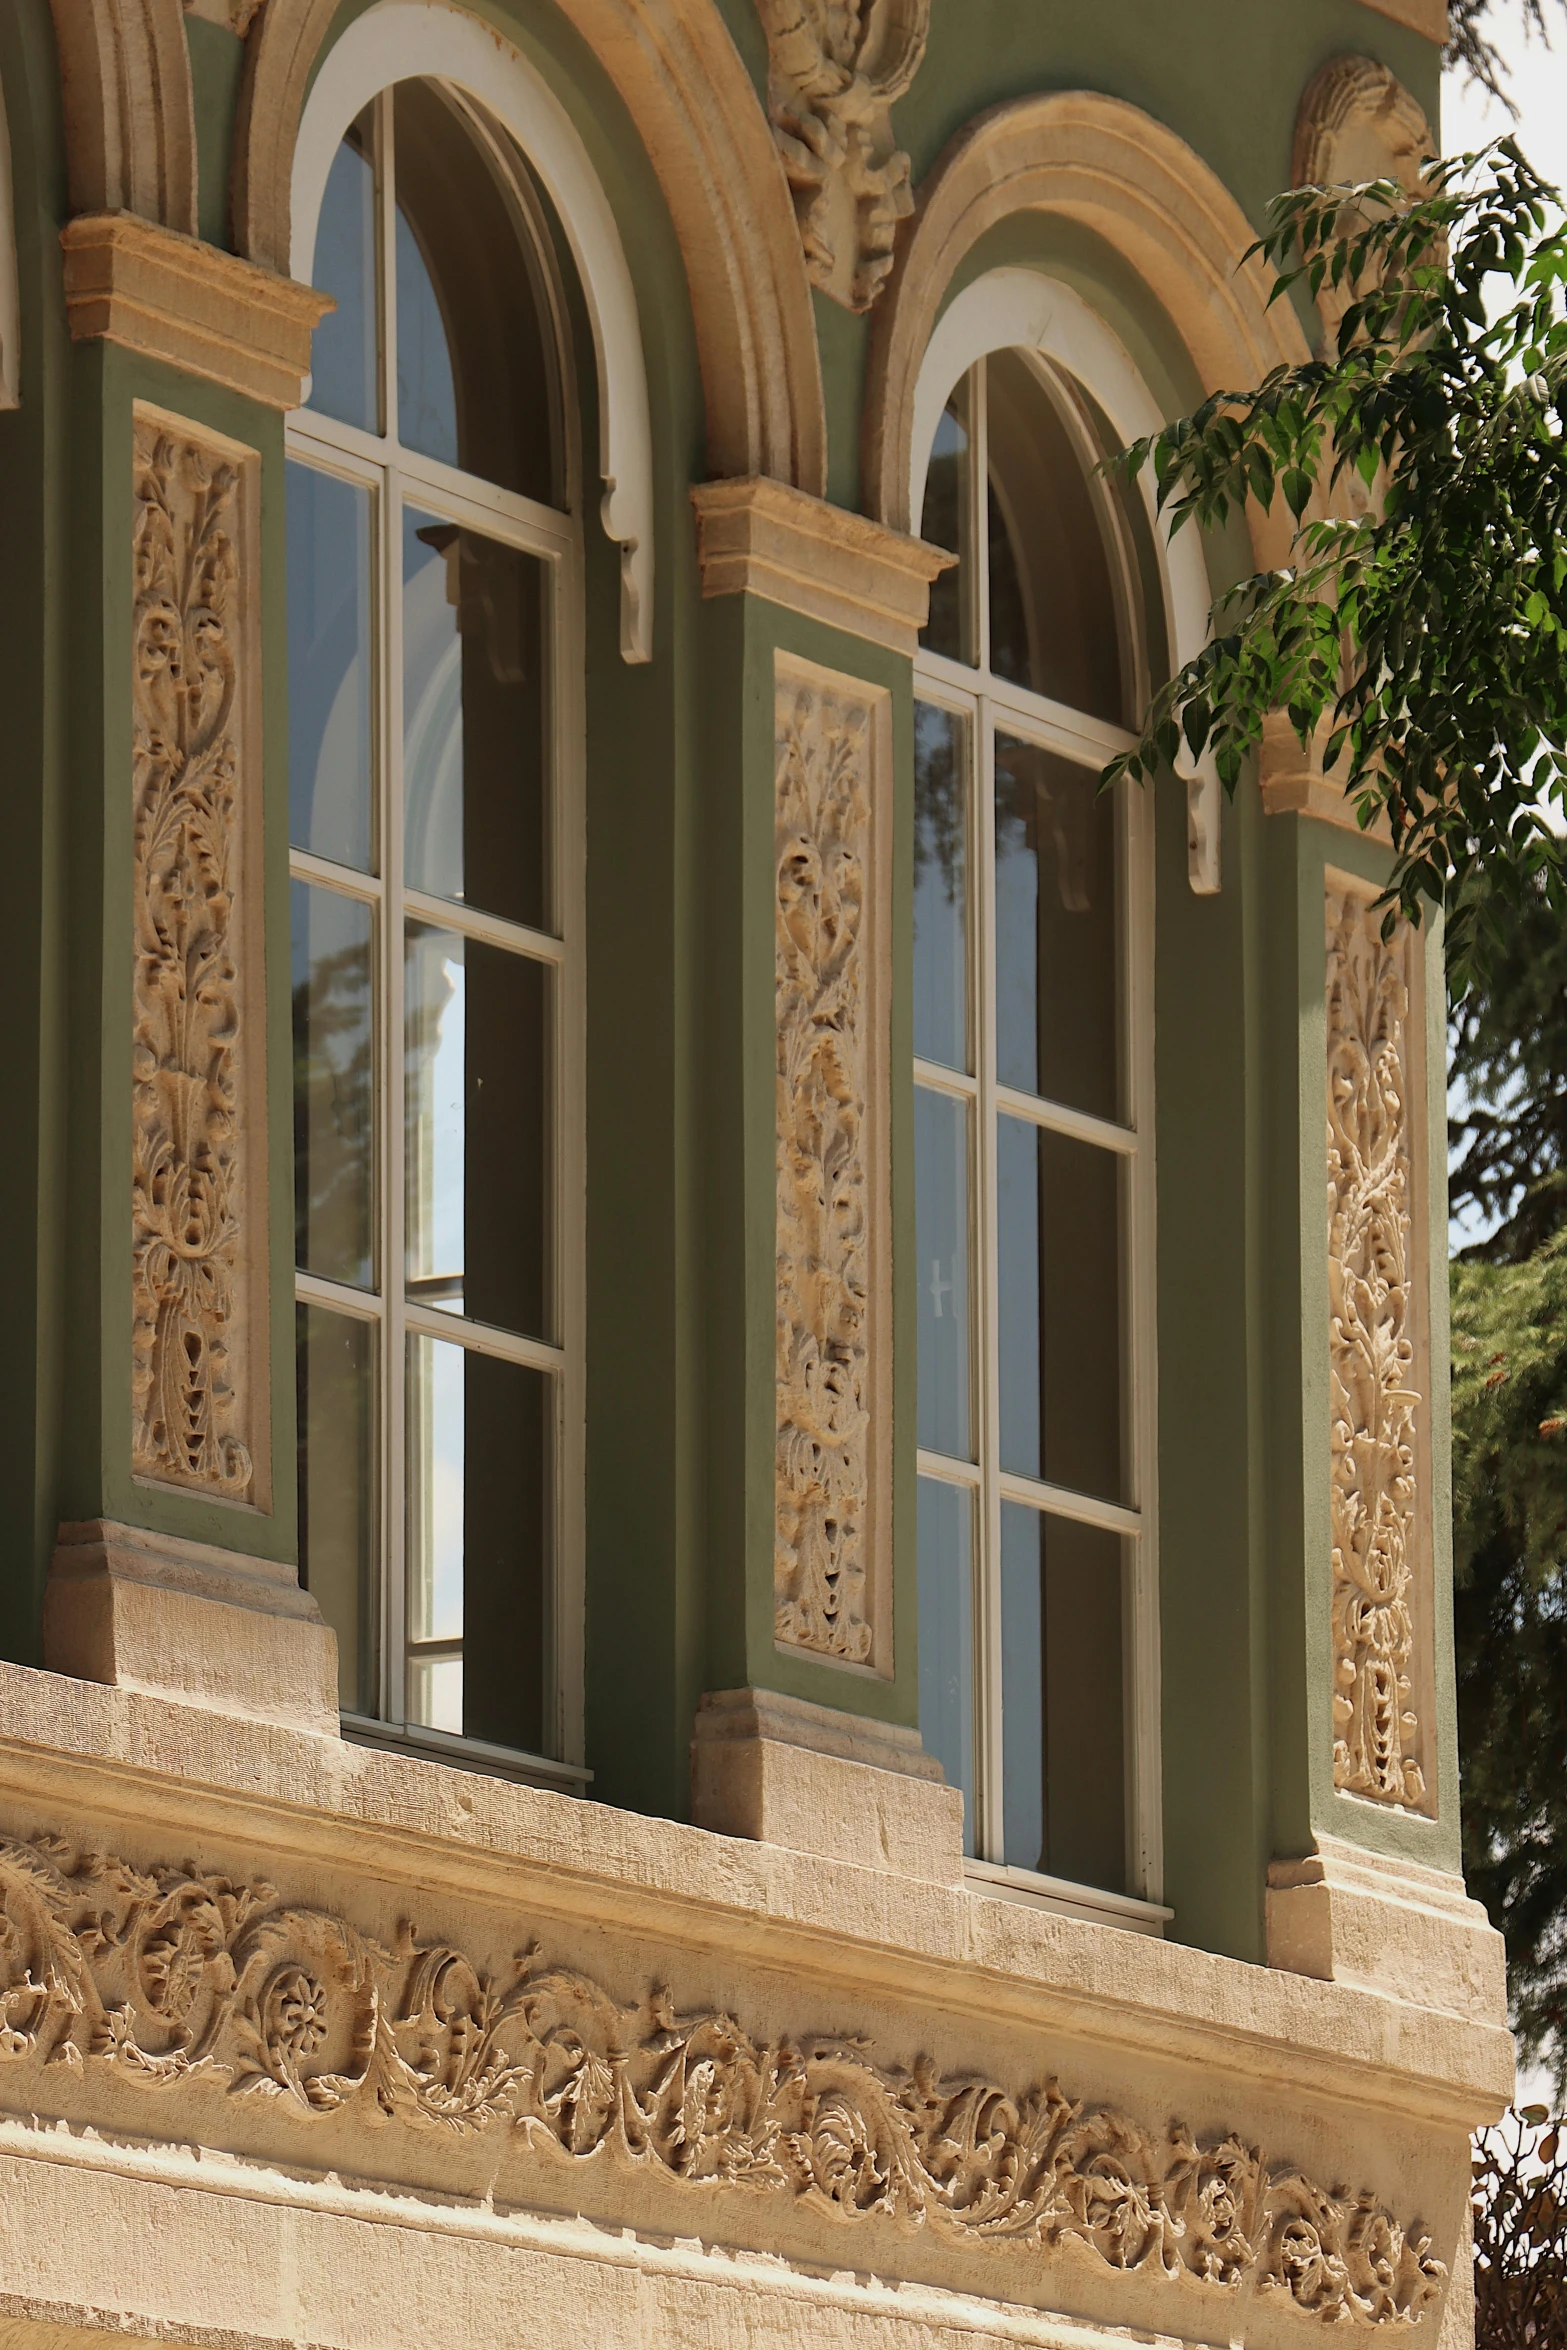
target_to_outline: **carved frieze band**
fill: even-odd
[[[1329,876],[1327,894],[1327,1190],[1330,1321],[1334,1783],[1355,1795],[1420,1808],[1427,1796],[1416,1695],[1415,1647],[1420,1533],[1419,1467],[1426,1378],[1417,1354],[1418,1309],[1411,1149],[1415,1040],[1412,1025],[1413,940],[1406,924],[1382,938],[1383,913],[1366,894]]]
[[[909,157],[898,149],[890,121],[890,106],[909,89],[925,55],[931,0],[781,0],[758,0],[770,54],[769,108],[776,140],[792,190],[809,274],[819,289],[854,312],[869,310],[891,271],[897,225],[913,211]]]
[[[247,1097],[259,1017],[246,964],[255,764],[250,739],[257,683],[253,670],[254,459],[155,412],[138,409],[135,426],[133,746],[134,837],[133,1126],[133,1465],[136,1475],[230,1499],[259,1499],[267,1413],[248,1353],[264,1325],[263,1305],[248,1294],[263,1263],[249,1241],[247,1217],[260,1215],[260,1167]]]
[[[0,1841],[0,2096],[8,2074],[28,2112],[49,2112],[50,2065],[80,2076],[100,2067],[165,2099],[197,2081],[278,2103],[300,2119],[337,2114],[455,2134],[512,2131],[550,2158],[581,2164],[610,2151],[691,2187],[785,2196],[846,2224],[878,2214],[960,2245],[1079,2243],[1111,2269],[1258,2291],[1325,2322],[1408,2325],[1439,2300],[1448,2275],[1423,2229],[1392,2218],[1371,2190],[1331,2192],[1234,2135],[1199,2140],[1180,2121],[1149,2129],[1122,2111],[1070,2097],[1053,2078],[1019,2096],[981,2078],[945,2076],[927,2059],[908,2072],[877,2062],[862,2040],[812,2033],[760,2043],[720,2012],[680,2013],[665,1989],[626,2007],[589,1974],[551,1965],[533,1948],[497,1979],[460,1949],[403,1925],[390,1949],[333,1911],[291,1903],[269,1884],[126,1861],[44,1837]]]
[[[886,883],[876,810],[886,782],[885,701],[873,688],[779,661],[776,681],[775,942],[777,1233],[775,1629],[778,1640],[837,1660],[886,1668],[881,1553],[889,1511],[886,1412],[879,1395],[889,1331],[884,1297],[886,1236],[884,898]]]

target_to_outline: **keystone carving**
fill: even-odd
[[[1412,1677],[1414,1562],[1419,1536],[1417,1510],[1418,1416],[1423,1399],[1416,1385],[1408,1054],[1410,935],[1402,925],[1384,942],[1380,913],[1355,892],[1330,885],[1327,900],[1327,1197],[1329,1237],[1335,1784],[1375,1800],[1421,1807],[1426,1795]]]
[[[775,1626],[777,1639],[851,1663],[871,1662],[874,1641],[868,1557],[880,1466],[872,1416],[873,1340],[871,1085],[874,974],[870,946],[874,725],[870,701],[779,672],[776,707],[776,832],[777,1400]]]
[[[1070,2097],[1053,2078],[1021,2095],[920,2059],[910,2073],[878,2062],[862,2041],[815,2033],[758,2043],[729,2015],[680,2013],[662,1988],[626,2007],[587,1974],[551,1965],[533,1948],[497,1979],[457,1947],[402,1926],[390,1949],[332,1911],[289,1903],[273,1886],[160,1865],[146,1869],[45,1836],[0,1842],[0,2083],[9,2065],[27,2111],[42,2110],[50,2066],[102,2070],[167,2100],[198,2080],[279,2104],[304,2121],[345,2112],[369,2122],[451,2133],[514,2132],[548,2161],[582,2165],[612,2151],[704,2195],[721,2188],[785,2196],[849,2227],[875,2213],[963,2246],[1007,2239],[1049,2250],[1075,2241],[1113,2271],[1140,2271],[1233,2294],[1246,2285],[1326,2323],[1408,2326],[1441,2297],[1447,2274],[1422,2227],[1400,2225],[1369,2190],[1330,2192],[1233,2135],[1200,2141],[1179,2120],[1151,2130],[1121,2111]]]
[[[757,0],[770,51],[769,107],[774,133],[792,190],[809,274],[814,285],[853,312],[869,310],[891,272],[897,224],[913,211],[909,157],[896,146],[890,119],[890,105],[907,92],[922,62],[928,37],[930,0]]]
[[[239,533],[243,530],[240,469],[194,439],[139,414],[135,430],[134,618],[133,1349],[133,1467],[142,1476],[230,1498],[245,1498],[253,1482],[242,1340],[247,1317],[237,1283],[246,1192],[240,1062],[246,1041],[237,941],[243,790]]]

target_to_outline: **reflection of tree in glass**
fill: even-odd
[[[1040,859],[1047,841],[1051,849],[1062,910],[1084,914],[1092,908],[1090,824],[1097,782],[1092,773],[1055,759],[1037,746],[1001,737],[995,742],[997,863],[1022,850]]]
[[[369,1176],[371,1147],[372,1027],[370,1008],[370,959],[364,944],[356,940],[337,950],[311,957],[308,976],[294,987],[293,1000],[296,1243],[299,1263],[368,1281]],[[322,1244],[338,1261],[326,1263]]]
[[[966,865],[964,811],[966,777],[961,752],[961,721],[933,704],[915,703],[916,762],[915,855],[916,888],[925,869],[933,864],[945,878],[947,903],[956,905],[963,885]]]

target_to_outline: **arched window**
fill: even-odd
[[[1152,1633],[1150,1226],[1151,1042],[1147,1012],[1151,920],[1148,813],[1140,794],[1099,792],[1100,769],[1127,742],[1148,674],[1153,545],[1143,512],[1095,470],[1121,442],[1080,379],[1036,348],[981,348],[944,403],[924,474],[922,534],[958,558],[936,586],[916,673],[915,1014],[919,1376],[919,1626],[922,1734],[967,1798],[968,1851],[975,1866],[1041,1895],[1094,1887],[1131,1921],[1157,1918],[1156,1754],[1139,1749],[1139,1665]]]
[[[546,211],[519,151],[501,128],[445,85],[404,79],[372,100],[335,152],[316,229],[314,279],[338,304],[316,335],[310,402],[289,422],[288,556],[300,1526],[302,1574],[340,1638],[342,1707],[350,1729],[419,1742],[453,1737],[544,1758],[570,1756],[569,1683],[580,1501],[580,535],[562,307]]]

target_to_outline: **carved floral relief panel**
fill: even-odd
[[[1235,2131],[1195,2133],[1178,2117],[1154,2122],[1071,2093],[1051,2076],[1020,2090],[919,2057],[908,2070],[884,2060],[862,2039],[811,2026],[758,2038],[727,2012],[682,2009],[664,1987],[628,2004],[591,1974],[547,1959],[516,1915],[497,1922],[516,1959],[493,1973],[472,1951],[403,1921],[383,1940],[342,1914],[261,1882],[178,1865],[141,1866],[58,1836],[0,1837],[0,2104],[32,2116],[71,2112],[100,2085],[124,2131],[143,2097],[149,2130],[164,2139],[195,2127],[212,2089],[248,2104],[253,2128],[273,2116],[314,2134],[357,2122],[367,2133],[352,2162],[358,2176],[403,2178],[410,2133],[439,2150],[482,2134],[532,2165],[570,2166],[575,2209],[623,2189],[628,2165],[690,2197],[692,2228],[722,2230],[714,2200],[738,2192],[769,2208],[756,2230],[768,2244],[793,2212],[852,2230],[875,2217],[949,2245],[987,2251],[1007,2243],[1050,2257],[1074,2245],[1105,2268],[1212,2295],[1205,2339],[1247,2295],[1325,2325],[1435,2329],[1448,2273],[1419,2220],[1394,2216],[1372,2188],[1329,2187]],[[1184,2302],[1172,2302],[1171,2334],[1192,2330]],[[294,2135],[292,2160],[309,2159],[306,2138]]]
[[[1413,1141],[1418,1097],[1418,1036],[1414,1018],[1414,941],[1403,923],[1386,939],[1370,893],[1330,874],[1327,893],[1327,1191],[1330,1322],[1334,1784],[1361,1797],[1416,1808],[1429,1809],[1420,1706],[1423,1683],[1419,1647],[1432,1637],[1425,1599],[1422,1500],[1429,1384],[1418,1283],[1422,1242],[1415,1217]]]
[[[931,0],[758,0],[770,53],[769,108],[776,140],[792,190],[809,274],[815,286],[854,312],[869,310],[891,272],[897,224],[913,212],[909,157],[897,147],[890,119],[890,106],[909,89],[925,55]]]
[[[887,872],[878,805],[889,779],[886,698],[861,683],[779,661],[776,680],[775,927],[777,1252],[775,1632],[780,1642],[889,1672],[885,1550],[890,1516],[887,1264],[886,1051]]]
[[[255,624],[255,457],[178,420],[138,407],[134,429],[133,856],[133,1469],[138,1476],[220,1497],[265,1502],[267,1387],[249,1358],[265,1332],[264,1298],[250,1293],[265,1271],[263,1225],[260,988],[260,913],[246,899],[260,885]]]

